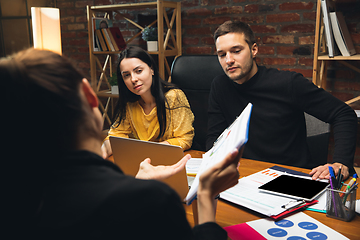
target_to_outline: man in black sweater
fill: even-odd
[[[209,114],[208,126],[207,149],[211,148],[218,137],[240,114],[249,102],[253,103],[253,108],[250,122],[248,142],[242,157],[259,160],[314,169],[309,173],[315,178],[329,178],[328,165],[332,166],[336,174],[342,165],[342,173],[346,178],[354,171],[353,166],[356,138],[357,119],[353,110],[347,105],[324,90],[317,87],[299,73],[267,68],[256,64],[255,58],[258,52],[258,47],[255,41],[255,37],[250,27],[245,23],[233,21],[228,21],[221,25],[215,32],[214,37],[219,61],[226,74],[216,77],[213,82],[210,93],[208,114]],[[320,166],[313,166],[306,142],[306,128],[304,116],[305,112],[325,122],[332,124],[334,130],[335,148],[333,158],[333,163]]]

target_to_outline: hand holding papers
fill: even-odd
[[[250,102],[238,118],[234,122],[232,125],[223,132],[210,150],[204,154],[202,163],[193,183],[185,199],[188,205],[193,201],[196,196],[199,184],[199,179],[202,173],[210,167],[224,159],[225,156],[230,153],[235,149],[239,149],[247,142],[248,136],[248,129],[251,112],[252,108],[252,104]]]

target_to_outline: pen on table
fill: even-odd
[[[341,174],[342,165],[340,165],[339,170],[337,175],[337,179],[339,179]]]
[[[334,189],[336,188],[338,184],[337,183],[337,182],[333,168],[330,166],[328,166],[330,175],[330,179],[332,184],[331,188]]]
[[[343,204],[347,203],[346,202],[346,201],[348,194],[350,194],[353,190],[358,184],[359,183],[355,183],[349,188],[347,188],[344,199],[343,200]]]
[[[338,190],[342,190],[341,189],[343,185],[343,180],[342,182],[343,178],[343,174],[340,174],[340,178],[338,180]]]
[[[328,166],[330,174],[331,175],[329,181],[330,179],[330,183],[331,189],[334,189],[333,180],[333,174],[334,176],[333,170],[331,166]],[[331,192],[333,203],[335,216],[337,217],[338,216],[337,211],[335,197],[334,192],[330,190]]]
[[[353,173],[353,178],[357,179],[358,177],[357,173],[355,173],[354,175]]]
[[[349,188],[348,193],[350,193],[358,184],[359,183],[355,183]]]
[[[354,174],[352,179],[350,181],[347,187],[348,188],[349,188],[354,184],[355,184],[357,180],[357,176],[358,175]]]
[[[344,192],[348,192],[349,189],[356,183],[357,179],[358,178],[354,178],[355,174],[348,184],[345,190],[344,191]],[[346,194],[344,193],[342,193],[341,192],[340,197],[342,197]]]
[[[296,199],[298,200],[293,200],[288,203],[281,206],[281,207],[286,209],[287,210],[292,209],[301,205],[307,202],[305,202],[305,201],[301,199]]]
[[[341,178],[340,180],[342,173],[341,175],[342,165],[340,165],[336,179],[337,180],[337,184],[336,188],[339,189],[340,189],[341,183]]]

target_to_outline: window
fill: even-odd
[[[3,57],[19,51],[26,48],[33,46],[32,32],[31,21],[31,7],[55,7],[55,0],[0,0],[0,57]]]

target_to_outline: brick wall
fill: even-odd
[[[212,35],[218,25],[227,20],[239,19],[250,24],[256,36],[259,47],[259,53],[257,58],[258,64],[285,70],[291,70],[301,73],[310,80],[312,76],[313,54],[316,8],[316,0],[280,0],[276,1],[270,0],[182,0],[182,28],[183,54],[214,54],[215,50]],[[102,5],[106,4],[144,2],[137,0],[56,0],[61,12],[61,21],[63,48],[64,55],[74,60],[79,68],[89,75],[89,63],[87,29],[86,5]],[[337,61],[329,63],[327,90],[340,99],[346,101],[360,94],[360,73],[345,67]],[[342,11],[346,19],[357,53],[360,53],[360,16],[357,11],[360,7],[360,0],[337,0],[337,10]],[[125,37],[130,37],[138,30],[121,20],[119,16],[115,16],[115,25],[120,26]],[[146,14],[146,10],[139,12],[124,12],[129,18],[139,21],[139,14]],[[356,156],[356,164],[360,167],[360,144]],[[355,65],[360,68],[360,62],[351,61]],[[143,41],[139,39],[138,44],[143,45]],[[331,142],[330,154],[334,145]],[[360,108],[354,104],[354,108]]]

